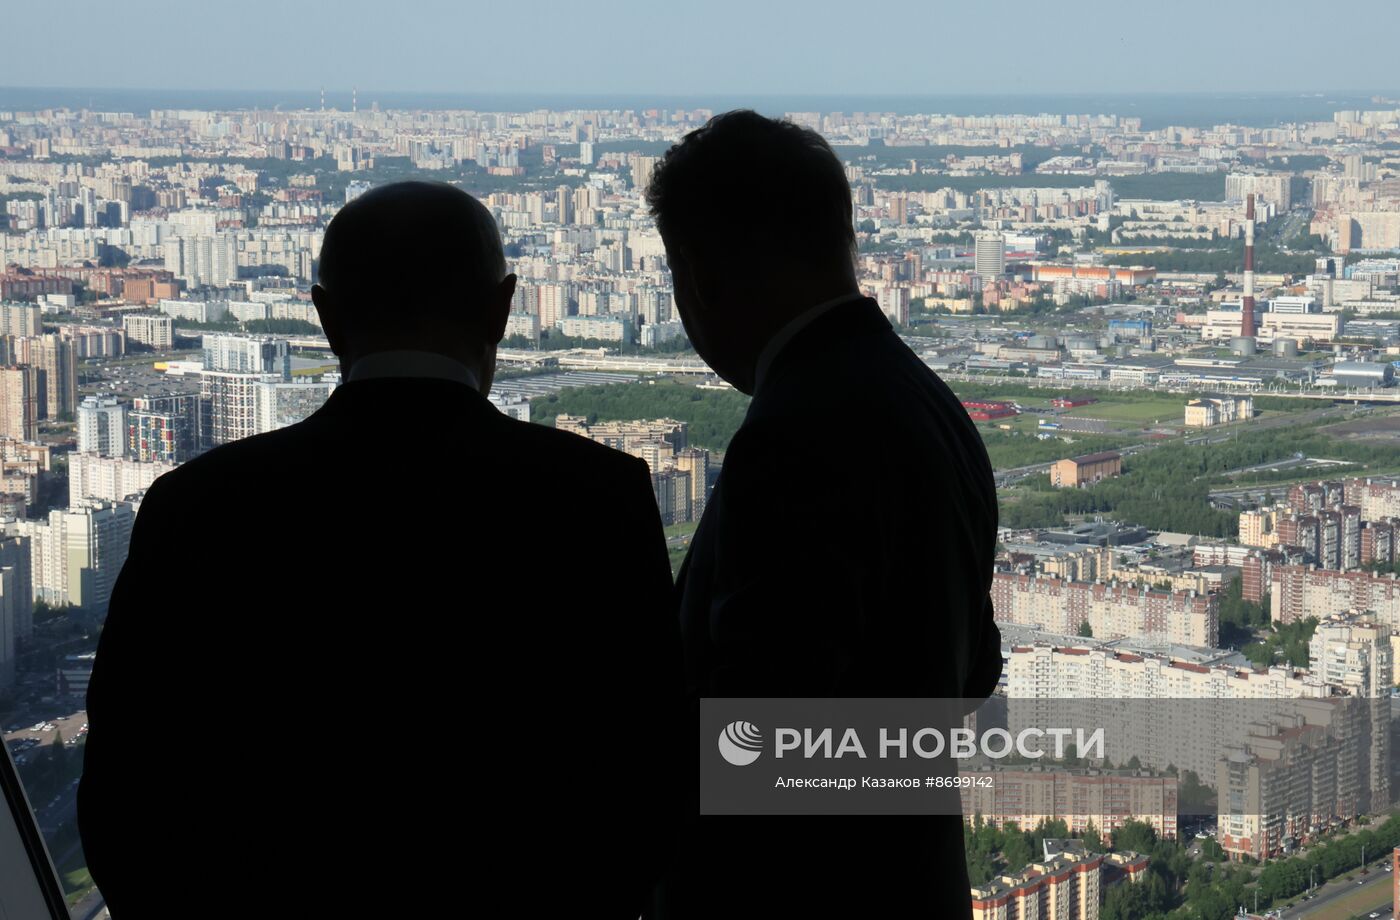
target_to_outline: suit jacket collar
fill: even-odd
[[[440,353],[415,349],[392,349],[373,352],[361,356],[354,361],[344,381],[349,382],[384,377],[433,377],[457,380],[473,387],[478,386],[478,379],[474,371],[465,364]]]
[[[803,358],[836,347],[853,336],[891,331],[893,327],[874,298],[864,296],[837,305],[826,311],[801,328],[774,357],[764,377],[764,387],[755,389],[754,398],[758,399],[765,391],[773,389],[784,370],[800,363]]]
[[[791,320],[773,336],[758,357],[754,374],[755,388],[761,387],[767,371],[778,354],[801,330],[830,310],[838,306],[851,301],[860,299],[864,296],[857,291],[832,298],[809,309]]]
[[[366,410],[386,410],[401,414],[408,414],[425,407],[437,411],[461,411],[469,416],[504,417],[477,389],[457,380],[440,377],[370,377],[341,383],[331,393],[326,401],[314,415],[337,415],[343,412]]]

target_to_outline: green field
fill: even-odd
[[[1081,418],[1088,418],[1119,422],[1130,422],[1139,427],[1151,424],[1179,425],[1183,422],[1186,397],[1177,395],[1148,395],[1124,401],[1105,401],[1064,411],[1066,415]]]
[[[70,906],[85,898],[95,885],[87,869],[81,853],[75,855],[60,868],[65,896]]]
[[[292,369],[292,377],[313,376],[318,376],[328,372],[339,371],[339,364],[326,364],[321,366]]]

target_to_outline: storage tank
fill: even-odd
[[[1237,356],[1251,356],[1256,354],[1256,341],[1254,337],[1250,336],[1238,336],[1231,339],[1231,353]]]
[[[1026,347],[1033,349],[1049,349],[1057,347],[1055,341],[1052,337],[1044,335],[1031,335],[1026,341]]]
[[[1299,345],[1297,340],[1292,338],[1279,338],[1274,340],[1273,347],[1274,356],[1294,358],[1299,356]]]
[[[1087,351],[1097,350],[1098,346],[1098,342],[1095,338],[1086,336],[1072,336],[1067,339],[1066,344],[1067,349],[1074,351],[1082,350]]]
[[[1332,375],[1338,384],[1342,386],[1361,388],[1384,387],[1392,385],[1394,381],[1395,367],[1389,364],[1369,362],[1339,362],[1333,366]]]

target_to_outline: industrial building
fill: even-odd
[[[1100,452],[1078,457],[1064,459],[1052,465],[1050,472],[1051,484],[1056,487],[1081,487],[1121,475],[1122,469],[1122,458],[1118,452]]]
[[[1339,362],[1333,366],[1331,377],[1336,385],[1355,388],[1375,388],[1392,386],[1395,381],[1395,368],[1392,364],[1373,362]]]

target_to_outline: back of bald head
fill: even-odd
[[[378,186],[352,200],[337,212],[325,231],[319,262],[319,283],[341,305],[347,319],[362,329],[403,329],[446,320],[474,330],[481,321],[481,308],[508,272],[497,224],[488,209],[468,193],[446,183],[407,181]]]

